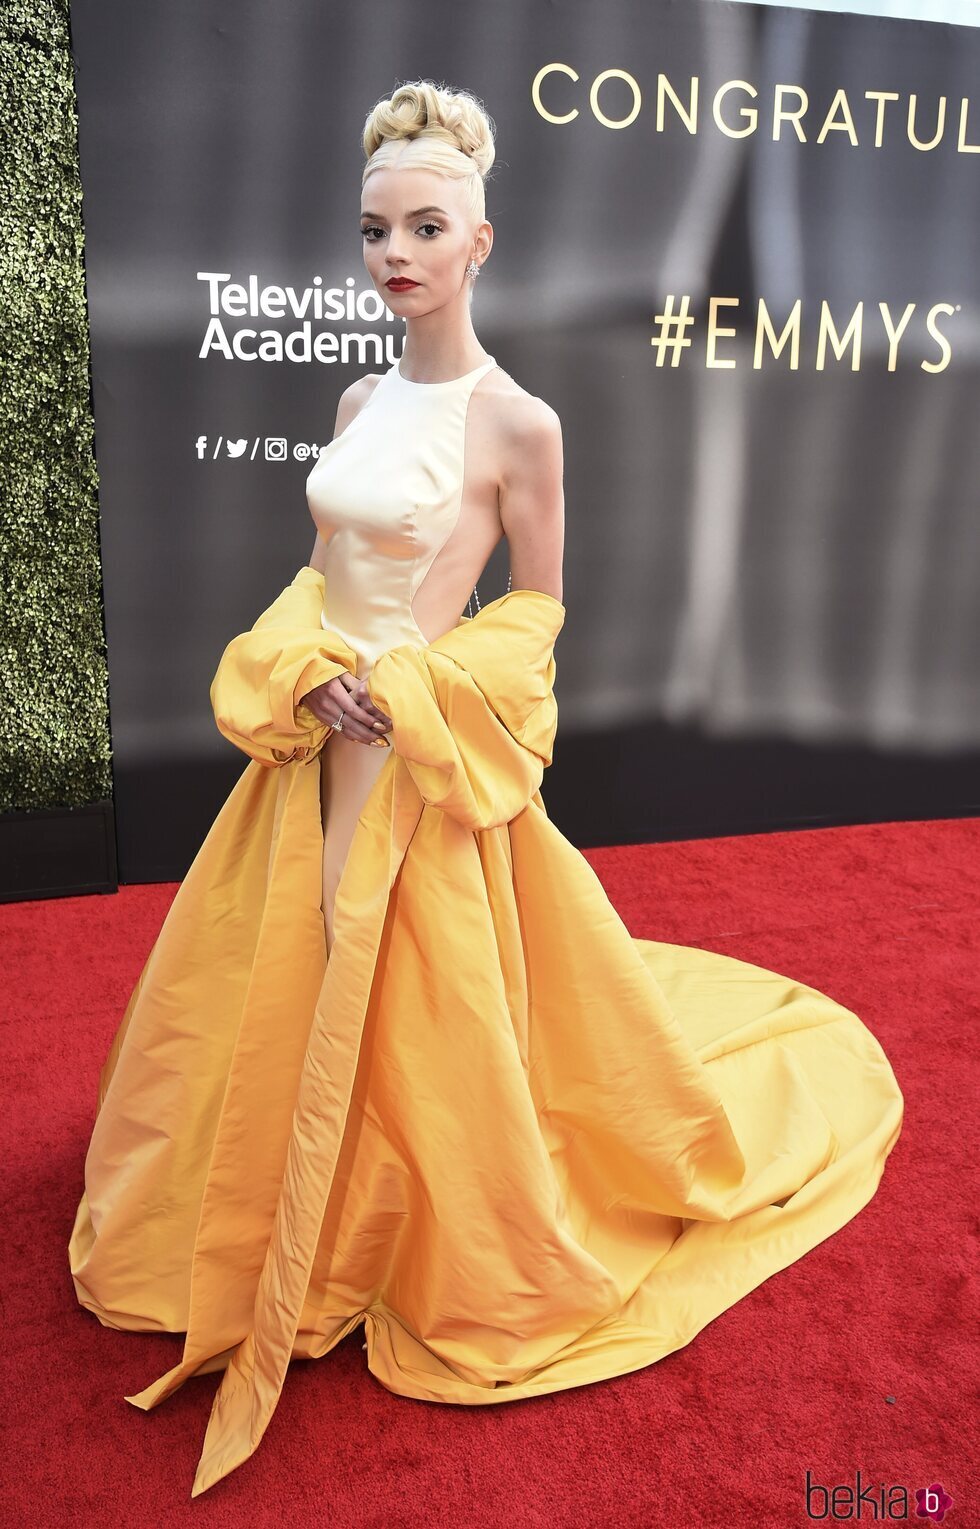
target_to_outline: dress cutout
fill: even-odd
[[[307,501],[320,538],[326,545],[322,626],[342,633],[357,655],[357,677],[366,678],[381,654],[404,643],[422,647],[454,627],[473,587],[450,589],[436,561],[460,526],[464,484],[465,434],[470,397],[478,382],[497,364],[492,356],[459,378],[423,384],[402,377],[398,360],[384,375],[349,426],[321,451],[307,479]],[[331,735],[321,755],[321,812],[324,835],[322,903],[328,951],[333,943],[333,906],[357,820],[372,785],[388,761],[389,750]],[[412,604],[428,576],[438,579],[444,625],[426,636],[416,622]]]

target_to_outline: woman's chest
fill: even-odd
[[[393,552],[422,554],[442,544],[466,509],[465,519],[499,523],[497,446],[493,412],[482,398],[398,401],[397,409],[376,394],[341,434],[321,450],[306,482],[308,507],[322,541],[345,529],[358,533]]]

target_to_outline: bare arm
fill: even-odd
[[[561,601],[563,596],[562,568],[564,539],[563,446],[560,418],[555,411],[542,400],[535,398],[522,402],[510,432],[506,453],[506,467],[501,479],[499,501],[501,520],[509,545],[513,588],[540,590]]]

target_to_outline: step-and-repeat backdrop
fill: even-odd
[[[550,814],[579,845],[960,812],[978,805],[980,333],[980,32],[966,27],[695,0],[562,5],[526,0],[465,7],[438,3],[223,0],[74,0],[71,13],[77,81],[121,880],[181,877],[245,759],[216,732],[207,692],[221,653],[310,558],[315,533],[304,495],[313,452],[331,436],[338,396],[357,376],[392,365],[405,333],[363,267],[359,226],[362,124],[373,103],[403,81],[422,77],[474,91],[497,123],[497,159],[486,193],[495,240],[472,306],[479,340],[517,382],[559,412],[565,436],[565,627],[557,643],[559,736],[544,788]],[[505,590],[508,564],[502,543],[478,586],[484,603]]]

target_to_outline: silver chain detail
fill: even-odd
[[[472,607],[472,602],[475,597],[478,613],[481,608],[477,586],[474,586],[474,590],[468,601],[467,608],[468,615],[472,619],[474,614]],[[512,578],[511,570],[508,574],[507,590],[504,592],[508,594],[511,590]]]

